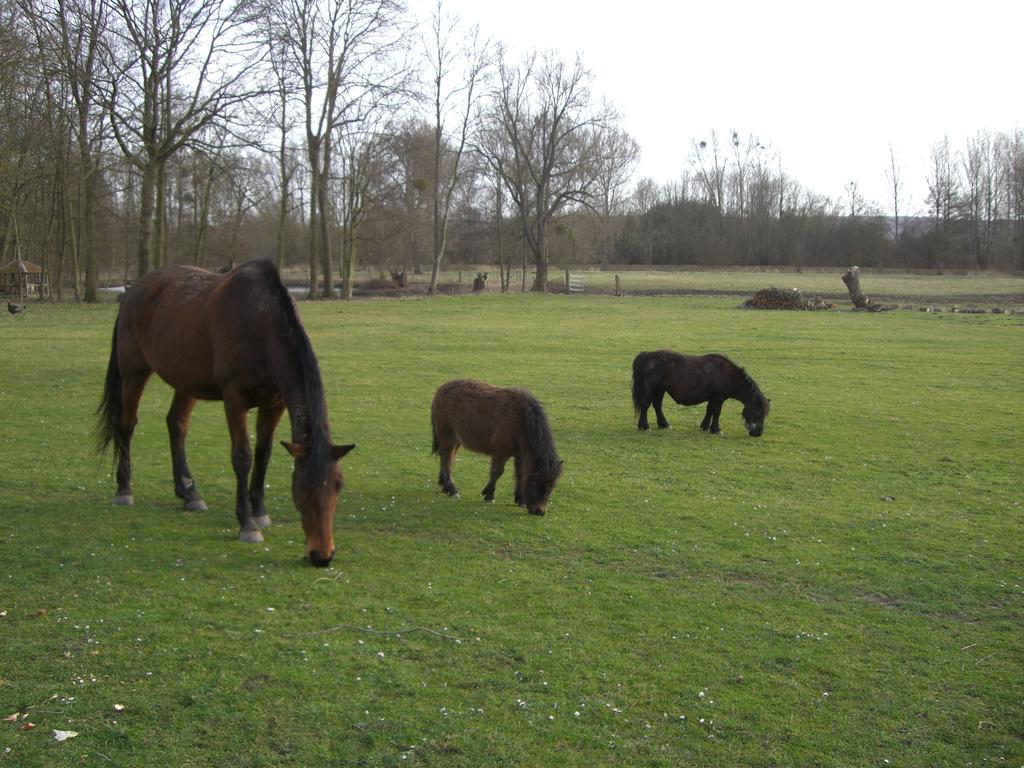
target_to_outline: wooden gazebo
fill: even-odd
[[[32,298],[47,298],[51,292],[46,271],[38,265],[19,258],[0,268],[0,295],[9,296],[17,296],[21,299]]]

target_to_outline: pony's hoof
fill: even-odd
[[[118,506],[132,506],[134,503],[133,494],[124,494],[115,496],[112,501],[112,504]]]
[[[238,540],[249,543],[259,543],[264,541],[264,538],[259,530],[241,530],[238,535]]]
[[[255,517],[254,521],[258,528],[262,529],[271,526],[271,520],[269,515],[262,515],[264,516]]]
[[[185,501],[183,508],[187,511],[201,512],[208,511],[208,508],[205,502],[201,499],[194,499],[192,500]]]

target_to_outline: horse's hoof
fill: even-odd
[[[201,512],[208,511],[208,508],[205,502],[201,499],[194,499],[192,500],[185,501],[183,507],[186,511]]]
[[[238,540],[249,543],[259,543],[264,541],[264,538],[259,530],[243,530],[238,533]]]
[[[254,521],[258,528],[262,529],[271,526],[271,520],[269,515],[262,515],[264,516],[255,517]]]
[[[112,503],[113,505],[122,506],[132,506],[134,503],[133,494],[124,494],[122,495],[118,495],[113,498]]]

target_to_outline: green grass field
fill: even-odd
[[[0,766],[1023,766],[1024,762],[1024,461],[1024,317],[735,310],[735,299],[488,295],[427,300],[302,304],[300,308],[323,369],[335,440],[359,444],[344,462],[347,484],[335,523],[337,557],[326,572],[304,563],[302,531],[289,497],[289,459],[280,448],[270,464],[268,505],[275,522],[261,546],[234,541],[233,482],[221,406],[201,403],[192,419],[189,460],[210,512],[183,512],[173,494],[164,416],[171,397],[156,380],[146,390],[134,445],[135,507],[115,509],[109,462],[92,454],[92,429],[116,307],[31,305],[25,314],[0,321],[0,718]],[[454,469],[462,500],[440,495],[430,449],[429,402],[436,385],[461,375],[529,387],[546,405],[566,471],[543,519],[513,506],[510,472],[499,484],[497,503],[482,503],[488,459],[463,452]],[[746,437],[735,401],[725,404],[720,438],[698,431],[703,408],[667,407],[671,430],[638,433],[629,398],[630,363],[636,351],[666,346],[689,352],[721,351],[744,365],[773,400],[764,438]],[[57,744],[53,729],[77,731],[77,738]]]

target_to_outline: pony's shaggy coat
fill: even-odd
[[[496,387],[480,381],[464,379],[447,382],[436,391],[432,403],[433,452],[440,456],[439,486],[450,495],[458,495],[451,476],[452,463],[460,446],[491,456],[491,473],[489,482],[482,491],[485,500],[493,501],[496,482],[501,475],[509,458],[514,458],[516,475],[514,500],[534,514],[544,515],[550,494],[561,472],[562,462],[558,456],[549,424],[542,406],[531,393],[524,389]]]

